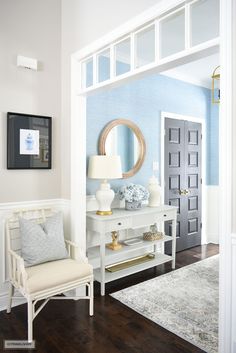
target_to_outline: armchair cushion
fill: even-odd
[[[34,221],[23,218],[19,218],[20,228],[21,242],[22,250],[21,255],[23,258],[25,263],[25,267],[37,265],[41,263],[67,258],[68,254],[65,245],[63,227],[63,221],[61,213],[57,213],[46,220],[46,222],[38,224]]]
[[[74,260],[70,259],[64,259],[62,260],[54,261],[26,268],[27,276],[26,284],[28,288],[28,293],[33,293],[58,286],[62,286],[64,284],[68,284],[77,280],[85,278],[93,274],[93,270],[92,266],[86,263],[78,263]]]

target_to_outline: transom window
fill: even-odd
[[[139,71],[144,71],[149,68],[159,65],[180,55],[186,55],[189,51],[202,46],[210,47],[219,36],[219,0],[195,0],[181,6],[168,14],[164,14],[138,29],[130,33],[127,33],[127,37],[118,38],[116,42],[111,43],[104,48],[82,60],[81,64],[82,84],[80,88],[80,93],[85,93],[99,87],[133,74]]]

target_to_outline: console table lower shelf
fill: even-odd
[[[121,270],[126,269],[132,266],[136,266],[142,263],[153,260],[155,258],[155,254],[151,253],[150,253],[143,255],[128,259],[105,267],[105,270],[109,272],[116,272]]]
[[[118,279],[138,272],[157,266],[173,260],[172,256],[167,255],[165,254],[157,253],[153,253],[155,256],[152,260],[138,264],[138,265],[128,267],[128,268],[120,270],[115,272],[111,272],[105,271],[105,283],[107,283]],[[102,269],[98,268],[94,270],[94,279],[99,282],[101,282],[102,281],[101,270]]]

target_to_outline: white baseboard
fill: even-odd
[[[219,245],[219,234],[215,233],[216,234],[207,234],[207,244],[211,244],[209,243]]]
[[[0,311],[2,311],[6,310],[7,306],[8,297],[8,293],[1,293],[0,298]],[[24,304],[27,302],[25,298],[23,297],[21,298],[16,298],[14,299],[13,297],[12,303],[12,307],[13,307]]]

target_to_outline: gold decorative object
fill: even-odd
[[[155,233],[154,233],[150,231],[148,232],[143,233],[143,239],[146,241],[153,241],[163,239],[164,233],[162,232],[158,232],[158,231]]]
[[[215,104],[219,104],[220,102],[220,70],[220,66],[217,66],[213,72],[212,77],[212,103]]]
[[[96,214],[99,215],[103,216],[112,215],[113,212],[111,211],[98,211],[100,210],[96,211]]]
[[[116,272],[142,263],[153,260],[155,258],[155,254],[151,253],[148,254],[140,256],[127,260],[111,265],[108,266],[104,269],[109,272]]]
[[[153,241],[163,239],[163,238],[165,234],[164,232],[158,231],[156,222],[155,224],[151,225],[150,227],[150,231],[143,233],[143,239],[147,241]]]
[[[138,157],[136,162],[132,169],[129,170],[125,172],[123,172],[123,178],[127,178],[132,176],[138,172],[138,171],[141,167],[144,161],[146,150],[146,146],[144,137],[141,131],[138,126],[131,121],[130,120],[122,119],[117,119],[112,121],[105,127],[100,136],[99,143],[99,153],[102,155],[106,155],[107,151],[106,150],[106,143],[108,136],[112,129],[120,125],[122,125],[126,126],[132,130],[138,141],[139,149]]]
[[[112,250],[120,250],[122,247],[123,246],[119,243],[118,242],[119,233],[116,231],[112,231],[111,233],[112,239],[112,243],[106,245],[107,247],[108,248]]]

